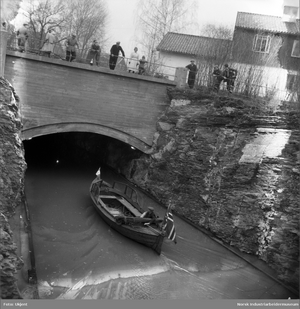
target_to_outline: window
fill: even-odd
[[[294,57],[299,57],[300,59],[300,41],[298,40],[294,40],[292,51],[291,56]]]
[[[254,39],[253,46],[253,51],[258,52],[268,53],[270,48],[270,45],[271,37],[266,35],[261,35],[257,34]]]
[[[287,77],[286,89],[293,92],[294,91],[295,91],[299,88],[300,80],[300,75],[292,74],[288,74]]]

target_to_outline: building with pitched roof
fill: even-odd
[[[300,82],[299,76],[300,68],[300,20],[295,17],[287,15],[288,11],[282,16],[271,16],[242,12],[238,12],[234,32],[232,50],[232,61],[236,64],[240,74],[243,74],[245,79],[244,85],[240,85],[241,91],[251,91],[251,86],[254,90],[253,84],[260,84],[265,90],[278,89],[284,96],[286,92],[294,92],[298,90]],[[299,12],[295,10],[291,12]]]
[[[194,59],[199,69],[202,73],[211,70],[211,69],[215,63],[223,63],[229,59],[230,55],[232,41],[230,40],[212,38],[208,37],[185,34],[170,32],[168,32],[164,37],[157,47],[160,55],[160,58],[167,70],[168,65],[171,71],[175,67],[184,67],[189,64],[192,59]],[[207,77],[208,74],[198,74],[198,77]]]
[[[235,90],[242,93],[269,96],[277,94],[282,100],[292,97],[298,99],[300,90],[300,28],[298,0],[284,0],[283,16],[272,16],[242,12],[238,12],[234,30],[233,41],[169,32],[165,36],[157,47],[164,64],[171,67],[185,67],[193,57],[199,68],[198,78],[197,82],[202,85],[209,85],[211,80],[211,72],[214,64],[222,65],[227,62],[238,71]]]

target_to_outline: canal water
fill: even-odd
[[[63,166],[58,162],[52,166],[28,166],[25,183],[27,201],[30,214],[39,292],[40,299],[205,299],[286,299],[292,296],[290,291],[254,267],[201,232],[175,216],[175,223],[177,234],[177,244],[165,241],[160,257],[151,249],[127,239],[110,228],[99,216],[93,207],[93,203],[89,195],[89,185],[94,178],[98,167],[94,166]],[[163,217],[165,209],[139,190],[140,204],[145,207],[151,206]],[[107,181],[126,181],[121,176],[102,166],[101,170],[103,179]]]

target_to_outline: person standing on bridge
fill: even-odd
[[[19,51],[21,52],[25,52],[28,38],[28,24],[26,23],[25,22],[21,28],[17,30],[18,43]]]
[[[142,59],[139,60],[139,73],[137,74],[142,75],[146,74],[145,73],[145,69],[146,70],[145,66],[147,62],[144,55],[143,57],[142,55]]]
[[[75,58],[76,60],[76,49],[75,47],[76,45],[78,49],[79,47],[78,43],[77,41],[75,33],[74,35],[73,33],[72,37],[67,39],[66,44],[66,60],[70,62],[72,62]]]
[[[128,63],[127,68],[128,66],[128,72],[131,73],[136,73],[138,72],[139,58],[138,49],[139,48],[135,47],[133,52],[131,53],[130,58],[129,60],[128,58]]]
[[[92,44],[87,56],[87,62],[91,65],[96,64],[98,67],[99,65],[101,50],[100,46],[97,40],[95,39]]]
[[[121,46],[120,45],[120,41],[117,42],[112,46],[110,51],[109,66],[111,70],[114,70],[117,62],[118,57],[120,52],[122,53],[123,57],[125,57],[125,54]]]
[[[54,30],[49,29],[47,34],[46,35],[45,39],[44,44],[41,50],[42,53],[47,55],[50,59],[51,54],[54,50],[54,46],[56,39],[55,35],[51,32]]]

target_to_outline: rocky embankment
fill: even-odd
[[[21,207],[21,203],[24,186],[24,175],[26,167],[22,142],[19,137],[20,136],[21,124],[18,112],[17,97],[13,94],[13,90],[7,82],[7,81],[0,77],[0,213],[0,231],[1,235],[0,250],[0,269],[1,273],[0,288],[2,299],[17,299],[21,297],[17,288],[16,272],[23,266],[23,261],[17,254],[17,248],[13,238],[13,232],[10,226],[9,221],[14,215],[17,207]]]
[[[300,142],[300,117],[299,110],[290,111],[271,102],[263,102],[213,94],[203,91],[189,91],[169,90],[171,105],[159,120],[154,141],[154,153],[150,156],[144,156],[131,162],[130,166],[122,169],[126,177],[148,191],[164,204],[173,203],[177,213],[197,225],[208,230],[224,242],[242,251],[256,255],[277,271],[278,278],[298,291],[299,285],[299,260]]]

